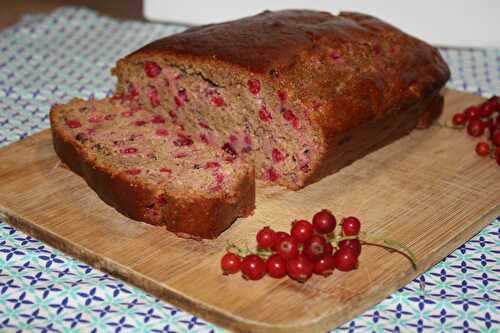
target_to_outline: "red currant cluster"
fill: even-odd
[[[494,96],[478,106],[471,106],[465,109],[464,112],[455,114],[452,119],[453,124],[452,128],[462,129],[466,128],[468,134],[473,137],[480,137],[487,131],[487,139],[492,142],[490,143],[482,141],[477,144],[475,150],[478,155],[483,157],[490,156],[490,158],[495,159],[498,165],[500,166],[500,97]]]
[[[357,217],[349,217],[342,219],[340,230],[336,232],[336,217],[329,211],[324,209],[313,216],[312,223],[305,220],[292,221],[290,233],[275,231],[269,227],[264,227],[256,234],[257,246],[256,252],[249,249],[242,249],[233,244],[228,245],[227,252],[221,259],[221,267],[224,274],[233,274],[241,271],[244,278],[248,280],[258,280],[263,278],[266,274],[273,278],[282,278],[288,275],[292,279],[303,282],[309,279],[313,273],[324,276],[328,276],[336,269],[342,271],[349,271],[356,268],[361,250],[361,245],[367,243],[366,233],[360,233],[361,223]],[[410,250],[395,241],[384,241],[386,244],[378,244],[399,251],[404,250],[413,261],[414,257]]]

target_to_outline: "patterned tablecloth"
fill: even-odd
[[[82,8],[64,7],[46,16],[27,16],[16,25],[0,33],[0,145],[4,146],[48,127],[48,110],[51,103],[67,100],[74,96],[101,98],[111,93],[114,83],[109,71],[115,60],[146,43],[159,37],[182,30],[180,26],[117,21]],[[112,277],[71,258],[9,226],[0,220],[0,332],[223,332],[223,329],[178,309]],[[460,331],[475,332],[500,331],[500,216],[481,232],[434,267],[380,303],[336,330],[354,332]],[[452,71],[452,78],[448,86],[487,96],[500,91],[500,49],[441,49]]]

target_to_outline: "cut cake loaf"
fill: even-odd
[[[410,132],[414,127],[427,127],[442,109],[441,89],[449,77],[449,69],[436,49],[375,18],[363,14],[345,13],[335,16],[328,13],[302,10],[287,10],[275,12],[267,11],[255,16],[224,23],[191,28],[184,32],[158,40],[119,60],[113,72],[118,78],[118,92],[125,95],[138,92],[143,105],[175,122],[181,123],[193,135],[236,156],[250,156],[254,161],[258,178],[294,189],[299,189],[332,173],[374,150],[379,148]]]

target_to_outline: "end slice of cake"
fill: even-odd
[[[53,106],[50,115],[51,125],[55,150],[61,160],[82,177],[101,199],[128,217],[156,225],[162,225],[181,236],[205,238],[214,238],[229,226],[237,217],[250,215],[254,209],[255,189],[253,166],[223,150],[211,147],[205,142],[185,132],[184,126],[170,121],[165,121],[164,117],[145,110],[132,98],[117,97],[98,101],[74,100],[67,104]]]

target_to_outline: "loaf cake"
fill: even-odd
[[[131,218],[166,227],[174,232],[211,239],[228,227],[236,217],[250,214],[254,206],[255,196],[254,178],[296,190],[321,179],[373,151],[407,134],[415,128],[427,128],[442,110],[443,100],[440,91],[449,77],[449,69],[435,48],[371,16],[355,13],[341,13],[335,16],[328,13],[303,10],[286,10],[274,12],[266,11],[258,15],[229,22],[192,28],[149,44],[118,61],[112,72],[119,79],[114,97],[100,101],[73,101],[68,104],[55,106],[51,111],[51,122],[55,148],[60,158],[85,179],[104,201]]]
[[[417,126],[426,127],[442,108],[440,90],[449,77],[449,69],[436,49],[371,16],[354,13],[341,13],[337,17],[328,13],[302,10],[287,10],[274,12],[267,11],[255,16],[225,23],[191,28],[184,32],[158,40],[119,60],[113,72],[118,77],[118,93],[126,95],[131,91],[138,92],[141,103],[156,113],[165,115],[169,121],[182,123],[189,133],[236,156],[250,157],[254,161],[257,178],[293,189],[299,189],[332,173],[374,150],[408,133]]]
[[[50,114],[55,151],[69,167],[84,178],[103,200],[130,218],[158,225],[162,225],[181,236],[198,238],[214,238],[230,225],[236,217],[249,215],[254,210],[255,190],[253,166],[219,149],[211,147],[185,132],[183,126],[166,121],[163,117],[144,110],[135,101],[116,97],[99,101],[74,100],[67,104],[54,106]]]

